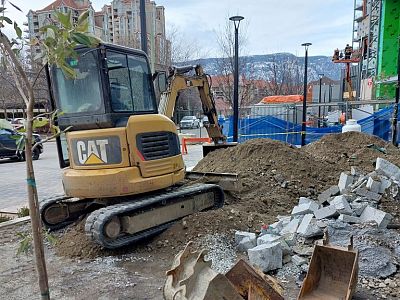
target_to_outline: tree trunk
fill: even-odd
[[[33,127],[32,129],[33,121],[33,100],[31,97],[26,111],[27,115],[25,155],[27,175],[27,185],[29,205],[33,239],[36,264],[41,295],[41,299],[46,300],[50,299],[48,283],[48,279],[44,254],[42,227],[39,214],[39,205],[32,159],[32,135]]]

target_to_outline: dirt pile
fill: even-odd
[[[94,258],[100,256],[104,256],[109,255],[109,252],[105,250],[99,245],[91,241],[85,234],[85,230],[84,230],[86,218],[79,222],[74,226],[70,226],[66,228],[65,232],[60,234],[55,245],[54,244],[55,251],[58,256],[73,258],[77,257],[82,259],[87,258]]]
[[[199,240],[207,234],[220,233],[230,234],[236,230],[258,231],[262,224],[269,224],[276,221],[276,216],[289,214],[298,201],[299,197],[304,196],[316,199],[319,193],[332,185],[336,185],[341,171],[350,171],[350,166],[358,166],[365,171],[373,171],[376,157],[382,157],[400,166],[400,156],[397,149],[390,144],[376,137],[360,133],[350,132],[351,133],[327,135],[319,141],[300,149],[292,147],[284,143],[267,139],[256,139],[248,141],[235,147],[217,150],[201,160],[195,168],[196,171],[217,172],[230,172],[238,174],[243,186],[241,191],[227,195],[226,205],[221,209],[194,214],[185,218],[171,227],[148,244],[150,250],[164,252],[173,249],[179,250],[190,240]],[[103,254],[102,250],[92,242],[87,239],[84,233],[84,222],[67,231],[56,246],[58,255],[81,257],[94,257]],[[382,202],[385,211],[400,217],[400,201],[395,203],[390,199],[384,198]]]
[[[383,140],[378,137],[358,132],[345,132],[347,133],[332,134],[326,135],[318,141],[310,144],[303,148],[304,152],[308,153],[317,159],[322,160],[342,170],[348,170],[350,166],[360,166],[364,171],[369,172],[374,170],[374,164],[377,157],[381,157],[397,165],[400,165],[400,154],[399,149],[395,147],[391,144]]]
[[[243,186],[242,192],[233,195],[242,202],[244,210],[263,213],[269,212],[282,213],[291,208],[299,196],[314,196],[327,186],[333,184],[339,172],[323,161],[316,160],[309,154],[282,142],[265,139],[254,139],[234,147],[220,150],[213,152],[199,162],[195,169],[197,171],[222,172],[238,173]],[[264,209],[260,206],[260,202],[265,205]]]

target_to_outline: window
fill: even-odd
[[[156,103],[152,83],[151,74],[147,62],[144,57],[133,55],[127,55],[112,51],[107,51],[107,63],[110,87],[111,105],[114,112],[154,112],[156,109]]]
[[[70,78],[65,76],[61,69],[57,68],[53,68],[53,73],[56,98],[59,103],[59,107],[65,114],[74,113],[88,113],[92,114],[104,111],[101,94],[100,80],[98,64],[97,51],[92,51],[88,52],[87,49],[85,52],[81,53],[77,59],[70,59],[67,63],[76,73],[76,78]]]

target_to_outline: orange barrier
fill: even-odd
[[[182,140],[182,154],[187,154],[187,142],[206,142],[210,143],[211,142],[211,138],[201,138],[187,137],[183,137]]]

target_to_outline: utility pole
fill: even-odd
[[[306,126],[307,106],[307,78],[308,58],[308,47],[313,44],[309,43],[304,43],[300,45],[305,47],[305,64],[304,77],[303,98],[303,111],[302,115],[301,138],[301,146],[305,146],[306,138]]]
[[[141,49],[147,54],[148,54],[147,39],[146,19],[146,13],[145,4],[145,0],[140,0],[140,17],[141,35]]]

